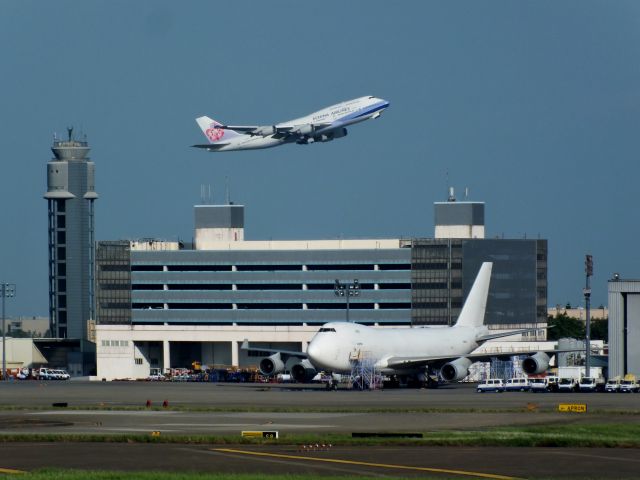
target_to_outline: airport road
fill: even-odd
[[[142,470],[247,473],[343,475],[350,474],[380,476],[507,479],[512,478],[636,478],[640,463],[636,450],[624,449],[490,448],[396,447],[334,447],[325,451],[302,452],[298,446],[222,446],[159,444],[98,444],[88,443],[66,444],[26,444],[12,443],[2,445],[0,468],[29,471],[44,467],[80,469],[130,471]]]

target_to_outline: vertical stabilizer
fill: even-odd
[[[492,262],[484,262],[479,271],[461,312],[455,325],[458,326],[479,327],[483,325],[484,321],[487,299],[489,290],[492,267]]]
[[[210,143],[214,144],[219,142],[222,143],[240,135],[235,130],[220,128],[222,124],[206,116],[197,117],[196,121],[202,131]]]

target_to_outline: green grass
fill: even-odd
[[[218,436],[198,435],[161,435],[155,438],[150,435],[58,434],[8,434],[0,435],[0,443],[5,442],[107,442],[209,444],[220,445],[263,444],[297,445],[317,443],[330,443],[334,445],[401,445],[424,446],[499,446],[522,447],[597,447],[620,448],[640,448],[640,424],[619,424],[588,424],[580,425],[572,424],[519,427],[501,427],[479,431],[446,431],[424,432],[424,437],[420,439],[400,438],[352,438],[350,434],[282,434],[278,440],[243,438],[238,435],[222,435]]]

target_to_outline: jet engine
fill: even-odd
[[[292,378],[297,382],[303,383],[308,382],[316,376],[317,372],[309,360],[303,359],[299,362],[292,366],[290,370]]]
[[[340,138],[347,136],[348,133],[346,128],[342,128],[342,129],[335,130],[332,134],[333,139]]]
[[[280,373],[284,371],[284,363],[281,358],[281,354],[279,352],[267,357],[262,359],[259,364],[259,369],[261,374],[269,376],[274,375]]]
[[[313,137],[315,141],[320,142],[326,142],[331,141],[335,138],[330,134],[328,135],[322,134],[324,135],[321,135]]]
[[[539,352],[535,354],[526,358],[522,362],[522,367],[523,371],[527,374],[537,374],[542,373],[546,371],[549,365],[550,358],[545,352]]]
[[[255,129],[252,133],[256,135],[267,136],[274,135],[277,131],[275,126],[265,126]]]
[[[468,375],[468,370],[472,363],[472,361],[467,358],[461,357],[451,362],[446,363],[440,370],[440,375],[444,380],[449,381],[457,381],[461,380]]]

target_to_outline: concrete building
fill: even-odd
[[[87,142],[74,139],[72,129],[68,129],[68,140],[55,139],[52,148],[54,158],[47,165],[47,191],[44,196],[48,205],[49,292],[49,314],[51,336],[58,338],[81,339],[81,350],[89,371],[93,362],[95,347],[88,340],[89,321],[93,320],[94,224],[94,201],[98,198],[94,186],[94,163],[88,159],[89,147]]]
[[[558,305],[555,307],[549,307],[547,312],[548,316],[555,317],[559,315],[567,315],[568,317],[575,318],[584,322],[586,322],[586,311],[584,307],[580,307],[562,306]],[[608,308],[604,306],[593,307],[593,305],[590,310],[590,314],[591,320],[607,320],[609,315]]]
[[[622,280],[617,275],[608,282],[609,328],[608,336],[609,340],[609,376],[613,377],[630,373],[640,377],[640,317],[640,280]]]
[[[462,238],[277,241],[244,241],[244,207],[240,205],[199,206],[195,207],[195,246],[151,240],[98,242],[96,256],[96,335],[99,378],[147,377],[151,368],[187,367],[195,360],[208,364],[245,366],[257,364],[257,359],[249,357],[238,346],[245,339],[258,346],[295,350],[304,349],[319,326],[327,322],[346,320],[345,298],[334,295],[335,281],[358,284],[358,295],[350,298],[349,320],[379,327],[454,324],[482,261],[494,261],[494,272],[487,312],[487,323],[494,329],[546,326],[546,240]],[[542,331],[529,340],[544,340]]]
[[[7,351],[6,354],[6,361],[7,371],[10,371],[25,368],[35,368],[43,365],[47,365],[47,360],[31,338],[14,338],[8,337],[5,342]],[[2,346],[2,342],[0,342],[0,359],[3,355]],[[0,375],[1,378],[1,370]]]
[[[19,316],[20,317],[7,318],[7,335],[11,336],[12,332],[21,331],[33,337],[43,337],[48,334],[50,325],[48,317],[39,317],[33,316],[29,317]]]

